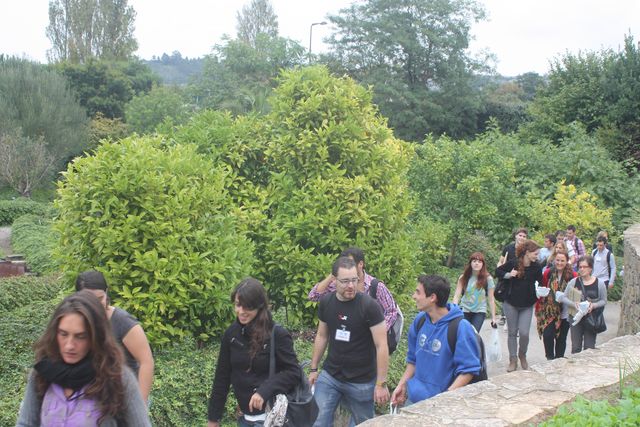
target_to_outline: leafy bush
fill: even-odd
[[[50,220],[32,214],[28,214],[20,217],[13,222],[12,229],[11,240],[13,251],[24,255],[30,272],[41,274],[45,274],[57,271],[58,266],[52,256],[52,253],[58,238],[57,234],[52,228]]]
[[[69,280],[84,269],[95,268],[105,273],[116,303],[140,319],[150,340],[156,344],[167,343],[172,339],[191,336],[204,341],[221,332],[226,320],[232,317],[232,306],[228,301],[232,287],[252,270],[252,245],[241,232],[236,231],[235,209],[225,189],[226,173],[196,153],[194,145],[178,145],[164,149],[160,138],[127,138],[118,143],[106,143],[97,149],[94,156],[77,159],[70,166],[59,186],[59,199],[55,201],[60,211],[56,227],[61,237],[56,256]]]
[[[349,78],[335,78],[323,67],[310,67],[283,73],[271,101],[272,111],[265,118],[266,159],[271,175],[267,188],[267,221],[258,231],[257,241],[260,273],[270,288],[270,295],[276,306],[287,306],[289,322],[310,324],[315,319],[314,304],[306,300],[309,289],[330,270],[331,262],[343,248],[355,245],[365,249],[368,269],[390,286],[393,292],[402,293],[416,276],[415,243],[408,235],[406,225],[411,206],[405,173],[412,151],[409,145],[395,138],[371,101],[372,93]]]
[[[603,209],[598,206],[598,197],[590,194],[585,191],[578,191],[574,185],[565,185],[564,181],[558,183],[556,192],[551,200],[540,200],[528,194],[529,204],[531,208],[531,216],[529,224],[536,230],[531,237],[535,240],[542,242],[545,234],[565,229],[567,225],[572,224],[576,226],[578,236],[589,246],[589,242],[595,240],[598,231],[602,229],[611,229],[612,208]]]
[[[61,294],[51,294],[51,299],[44,301],[37,300],[27,301],[28,305],[21,305],[11,312],[0,315],[0,364],[0,387],[3,391],[0,395],[0,425],[15,425],[20,403],[24,395],[24,390],[28,373],[33,363],[34,354],[32,347],[36,340],[40,337],[56,306],[61,301]],[[23,287],[29,288],[23,297],[28,298],[30,293],[37,298],[43,297],[37,294],[39,285],[42,284],[46,286],[46,281],[38,280],[22,283]],[[0,283],[4,287],[4,278]]]
[[[611,403],[605,400],[595,401],[586,400],[582,396],[578,396],[576,400],[571,407],[562,406],[554,417],[538,425],[542,427],[589,426],[615,426],[617,427],[636,426],[640,424],[640,388],[628,388],[624,390],[622,398],[615,403]]]
[[[462,269],[469,260],[469,256],[474,252],[478,251],[483,253],[485,257],[487,270],[493,275],[497,262],[500,257],[500,252],[490,240],[483,234],[479,232],[466,235],[460,240],[453,266]]]
[[[7,313],[20,307],[28,305],[36,302],[52,300],[63,291],[64,287],[63,283],[58,275],[53,275],[41,277],[28,276],[17,276],[0,279],[0,313]]]
[[[19,217],[28,214],[33,214],[39,216],[49,217],[52,216],[52,212],[51,205],[34,201],[26,198],[18,198],[14,200],[0,200],[0,226],[6,225],[10,225]]]

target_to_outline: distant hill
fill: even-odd
[[[175,51],[170,55],[164,53],[159,57],[153,56],[151,60],[143,60],[143,62],[151,68],[153,72],[160,76],[163,84],[178,85],[184,85],[190,82],[193,77],[200,74],[203,68],[204,58],[195,58],[191,59],[187,57],[183,57],[179,52]]]

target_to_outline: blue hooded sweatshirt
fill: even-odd
[[[409,329],[408,342],[407,363],[415,365],[415,374],[408,382],[408,397],[414,403],[434,396],[447,390],[459,374],[478,374],[481,368],[475,333],[472,325],[464,319],[459,323],[456,343],[455,356],[449,347],[447,335],[449,322],[458,317],[463,317],[463,313],[459,306],[449,303],[446,308],[450,311],[433,325],[427,313],[422,312],[417,315]],[[427,316],[420,330],[416,331],[419,318]]]

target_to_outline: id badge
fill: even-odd
[[[336,330],[336,334],[335,339],[338,341],[349,342],[350,340],[350,331],[339,329],[341,330]]]

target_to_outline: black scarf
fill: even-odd
[[[95,379],[96,373],[93,367],[91,358],[87,357],[75,364],[68,364],[62,361],[53,361],[46,357],[34,365],[35,370],[49,383],[54,383],[66,388],[76,391],[80,389],[91,382]]]

